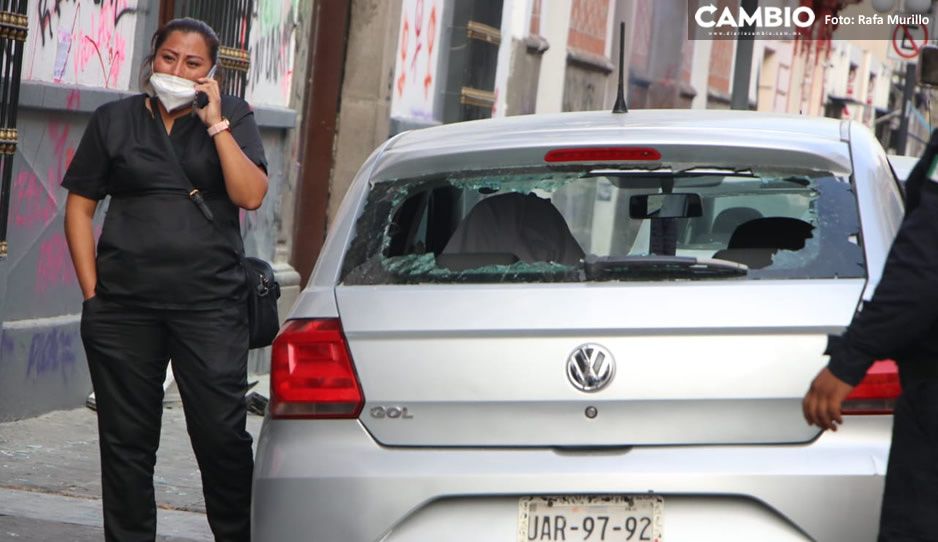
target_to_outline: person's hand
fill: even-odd
[[[838,378],[825,367],[817,374],[803,400],[803,414],[809,425],[816,425],[822,429],[836,431],[837,425],[842,424],[841,405],[854,387],[844,382]]]
[[[201,78],[197,80],[195,88],[197,92],[203,92],[208,96],[209,102],[204,108],[195,107],[195,111],[206,127],[210,127],[222,121],[221,102],[220,89],[217,81],[212,78]]]

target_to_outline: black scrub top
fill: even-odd
[[[112,196],[96,251],[97,276],[96,295],[127,305],[159,309],[208,310],[244,299],[246,278],[238,257],[243,251],[239,222],[239,209],[228,199],[219,157],[204,124],[197,117],[189,115],[176,119],[168,135],[161,119],[146,108],[147,96],[142,94],[102,105],[92,116],[62,183],[69,191],[94,200]],[[222,113],[230,122],[231,133],[247,157],[266,171],[266,159],[251,107],[238,97],[222,96]],[[174,162],[174,152],[190,182],[202,192],[218,226],[213,226],[188,197],[189,185]]]

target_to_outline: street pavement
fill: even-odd
[[[95,412],[86,407],[0,424],[0,541],[61,542],[102,542],[100,465]],[[171,388],[167,394],[154,479],[158,514],[158,540],[163,542],[213,541],[206,519],[200,475],[186,431],[183,410],[177,393]],[[248,414],[248,430],[256,441],[263,417]],[[251,380],[261,380],[253,390],[265,396],[270,385],[266,375],[252,375]]]

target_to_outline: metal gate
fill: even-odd
[[[7,232],[10,202],[13,161],[18,139],[16,124],[23,54],[28,28],[26,12],[28,0],[0,0],[0,258],[6,257],[8,252]]]

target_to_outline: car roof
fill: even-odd
[[[741,148],[763,151],[766,165],[791,165],[808,163],[811,167],[841,172],[850,172],[847,120],[748,111],[710,110],[641,109],[622,114],[601,111],[515,116],[449,124],[407,132],[398,136],[385,148],[376,165],[375,177],[387,179],[446,170],[460,163],[460,156],[468,163],[497,167],[542,161],[544,149],[567,147],[593,147],[607,145],[641,145],[669,147],[671,151],[663,160],[678,161],[692,154],[689,150],[692,146],[698,163],[701,144],[714,147],[705,162],[716,164],[737,159]]]

